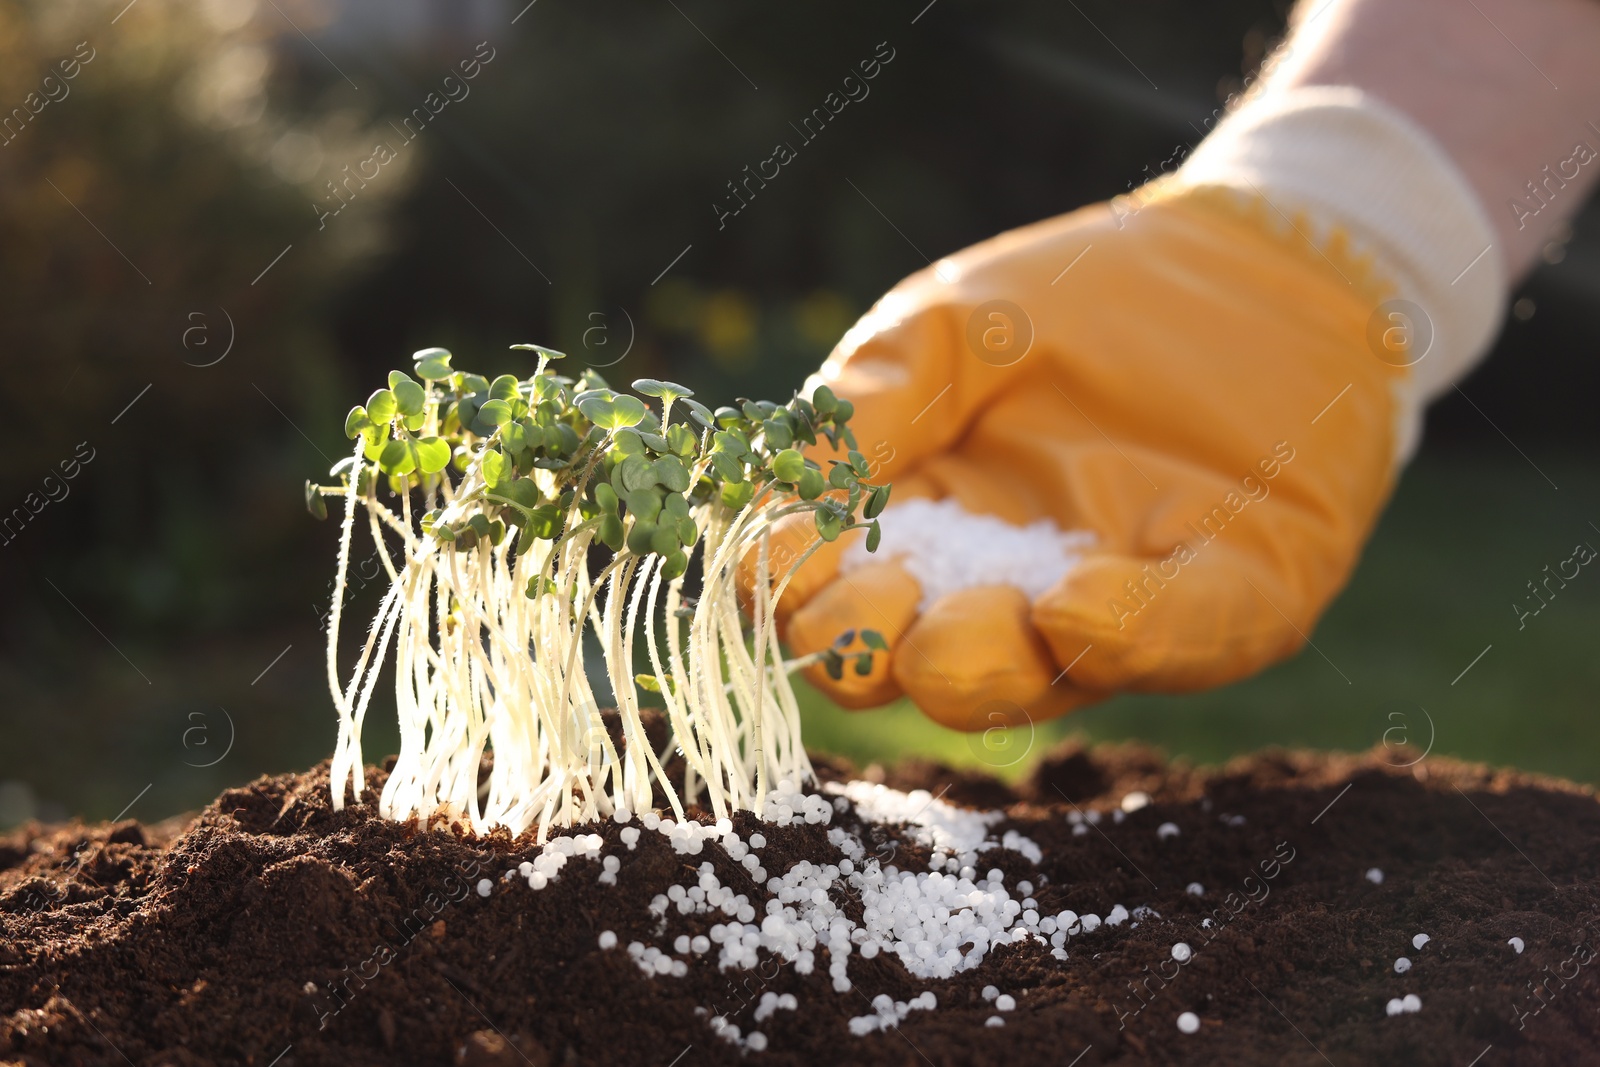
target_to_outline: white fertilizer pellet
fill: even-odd
[[[1008,994],[1002,994],[996,997],[994,1002],[996,1009],[1002,1012],[1008,1012],[1014,1010],[1016,1005],[1015,998]]]
[[[1384,873],[1381,869],[1373,867],[1369,869],[1365,874],[1365,878],[1374,885],[1381,885],[1384,880]]]
[[[479,896],[486,898],[491,894],[493,886],[491,880],[486,878],[480,880],[477,884],[476,889]]]
[[[1005,1026],[1005,1021],[999,1014],[988,1018],[985,1022],[985,1027],[990,1028],[997,1028]]]
[[[1418,1013],[1422,1007],[1422,1000],[1415,994],[1408,994],[1402,998],[1391,998],[1386,1005],[1386,1015],[1395,1016],[1404,1013]]]
[[[1180,835],[1180,829],[1175,823],[1169,822],[1165,822],[1158,827],[1157,833],[1158,839],[1163,840]]]
[[[618,942],[617,936],[613,931],[607,930],[601,933],[598,938],[598,945],[603,950],[608,950],[614,948]]]
[[[1508,940],[1507,944],[1511,946],[1517,954],[1521,954],[1524,950],[1525,944],[1522,938],[1518,937],[1513,937]]]
[[[755,1022],[760,1023],[775,1014],[779,1010],[787,1010],[792,1011],[798,1009],[798,1000],[794,994],[778,994],[770,992],[764,992],[752,1016]]]
[[[1077,564],[1082,552],[1094,543],[1094,535],[1085,531],[1062,531],[1054,522],[1044,519],[1019,527],[997,517],[969,512],[955,499],[937,500],[913,499],[888,507],[879,518],[882,533],[877,552],[868,554],[863,541],[855,541],[844,551],[839,568],[846,574],[866,564],[898,557],[902,566],[918,583],[922,592],[921,611],[948,594],[979,586],[1010,585],[1034,601],[1055,585]]]
[[[1420,950],[1426,944],[1431,940],[1430,936],[1425,933],[1419,933],[1413,937],[1412,942],[1414,949]]]
[[[1200,1020],[1194,1012],[1184,1012],[1178,1016],[1177,1023],[1178,1029],[1184,1034],[1195,1034],[1200,1028]]]
[[[992,985],[986,985],[982,991],[982,998],[987,1002],[992,1002],[998,997],[999,993],[998,988]]]
[[[1190,882],[1187,886],[1185,891],[1190,895],[1197,896],[1203,896],[1205,891],[1203,885],[1197,882]]]
[[[1122,798],[1120,808],[1124,813],[1131,814],[1149,805],[1150,801],[1149,795],[1142,791],[1131,791]]]
[[[1412,965],[1411,961],[1405,957],[1399,957],[1394,961],[1393,968],[1396,974],[1402,974],[1406,973],[1411,969]]]
[[[855,1036],[864,1036],[875,1031],[882,1031],[897,1027],[914,1010],[932,1011],[937,1007],[937,998],[930,990],[923,993],[909,1001],[895,1001],[886,994],[880,994],[870,1002],[875,1014],[852,1018],[847,1026]]]
[[[1193,953],[1191,947],[1186,943],[1180,942],[1173,945],[1171,951],[1171,955],[1174,960],[1180,963],[1186,962],[1192,957]]]

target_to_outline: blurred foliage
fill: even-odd
[[[0,350],[27,382],[4,393],[8,462],[0,473],[0,518],[23,506],[30,521],[0,539],[0,782],[19,781],[70,810],[111,816],[150,785],[132,814],[149,817],[191,806],[258,772],[304,766],[330,752],[333,720],[319,650],[333,550],[332,529],[305,518],[299,490],[343,452],[341,422],[355,390],[419,348],[439,344],[492,371],[532,369],[504,346],[529,339],[555,345],[619,381],[646,376],[683,381],[708,400],[787,396],[874,298],[929,259],[1023,223],[1126,190],[1195,141],[1283,31],[1282,0],[984,3],[956,0],[780,7],[604,0],[582,5],[538,4],[417,0],[434,22],[414,37],[390,31],[388,6],[349,0],[0,0],[0,128],[85,43],[95,57],[0,144]],[[1523,499],[1522,471],[1470,476],[1421,465],[1402,487],[1396,515],[1426,505],[1416,537],[1387,521],[1357,583],[1315,637],[1343,666],[1379,628],[1363,614],[1345,647],[1341,619],[1358,602],[1417,642],[1372,649],[1389,666],[1364,674],[1398,692],[1456,660],[1459,616],[1441,622],[1450,589],[1490,595],[1489,568],[1516,565],[1593,498],[1591,485],[1553,473],[1595,440],[1600,230],[1591,211],[1523,289],[1535,314],[1510,323],[1491,362],[1431,414],[1429,450],[1443,463],[1451,446],[1521,462],[1506,437],[1564,486],[1560,494]],[[1134,729],[1207,757],[1273,739],[1365,745],[1367,721],[1301,658],[1253,682],[1201,698],[1122,700],[1074,721],[1106,735]],[[1591,674],[1556,636],[1508,665],[1497,702],[1539,694],[1523,741],[1461,749],[1590,778],[1574,704]],[[817,708],[808,736],[871,758],[928,736],[913,712],[849,721]],[[732,192],[782,141],[795,155],[726,218]],[[809,138],[798,129],[834,93],[855,98]],[[370,181],[349,179],[382,143],[395,154]],[[68,483],[59,468],[86,438],[95,455]],[[483,47],[494,55],[465,83],[460,65]],[[376,581],[350,604],[357,614],[376,604]],[[892,57],[867,81],[859,65],[881,52]],[[1498,531],[1469,552],[1462,530]],[[417,133],[401,126],[420,107],[430,116]]]

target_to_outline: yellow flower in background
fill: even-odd
[[[701,339],[717,362],[725,367],[736,367],[745,364],[751,355],[757,329],[758,313],[753,303],[741,293],[733,290],[722,290],[713,294],[705,301],[699,325]]]
[[[680,278],[669,278],[646,290],[646,317],[649,323],[666,333],[688,333],[694,331],[700,322],[705,301],[704,294],[694,282]]]
[[[858,312],[847,298],[838,292],[818,289],[794,304],[793,313],[795,329],[807,341],[831,349],[858,316]]]

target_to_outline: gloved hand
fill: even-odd
[[[1349,575],[1411,445],[1422,395],[1457,373],[1488,337],[1460,307],[1379,306],[1397,295],[1425,299],[1434,289],[1405,242],[1365,241],[1361,221],[1302,211],[1266,192],[1295,186],[1246,145],[1218,149],[1192,180],[1166,179],[1129,197],[1012,231],[944,259],[898,284],[849,331],[813,381],[854,402],[856,435],[878,481],[894,482],[882,551],[862,565],[849,535],[820,547],[795,576],[778,608],[782,633],[795,655],[825,649],[848,629],[878,629],[890,647],[864,676],[847,669],[838,681],[814,665],[807,677],[846,707],[878,706],[904,693],[939,723],[968,730],[1053,717],[1122,690],[1180,692],[1243,678],[1297,650]],[[948,593],[929,605],[907,559],[894,557],[896,508],[917,497],[954,499],[966,512],[1093,533],[1095,542],[1055,583],[1032,598],[1015,585],[984,585]],[[773,557],[781,561],[817,540],[810,524],[797,519],[782,530]],[[1434,376],[1419,384],[1417,362],[1433,355]],[[1497,297],[1479,298],[1492,329]]]

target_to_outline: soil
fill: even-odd
[[[1035,884],[1040,911],[1108,914],[1116,903],[1159,912],[1074,940],[1064,961],[1035,941],[994,948],[981,966],[943,982],[913,978],[893,956],[850,957],[851,992],[834,992],[821,957],[809,977],[765,957],[757,970],[719,972],[712,956],[691,958],[687,977],[645,977],[621,946],[706,932],[713,917],[672,915],[669,934],[658,936],[648,901],[705,859],[759,903],[765,894],[713,844],[703,856],[680,856],[656,833],[628,852],[614,822],[591,828],[624,863],[616,887],[596,884],[597,864],[575,860],[542,892],[500,876],[538,851],[530,840],[379,821],[366,805],[331,811],[325,766],[227,791],[199,815],[155,825],[29,826],[0,838],[0,1063],[112,1065],[585,1065],[1053,1063],[1412,1064],[1600,1063],[1600,807],[1590,789],[1431,757],[1406,768],[1391,749],[1360,756],[1271,751],[1209,771],[1165,762],[1148,749],[1066,747],[1017,787],[927,764],[863,772],[898,788],[927,788],[951,802],[1006,810],[996,836],[1011,828],[1039,843],[1042,863],[996,848],[982,861]],[[767,871],[839,858],[821,826],[763,827]],[[897,1029],[855,1037],[846,1025],[880,992],[907,1001],[930,989],[938,1009],[912,1012]],[[707,1016],[721,1013],[749,1034],[759,994],[770,991],[799,999],[760,1024],[769,1048],[747,1052],[712,1033]],[[1016,999],[1001,1028],[991,1028],[987,984]],[[926,870],[927,851],[899,842],[894,861],[905,870]],[[1115,821],[1124,796],[1138,789],[1152,801]],[[1074,833],[1073,809],[1103,813],[1097,825]],[[1412,993],[1421,1010],[1387,1015],[1386,1004]],[[1178,940],[1194,948],[1182,966],[1170,954]],[[1182,1012],[1199,1017],[1198,1033],[1179,1030]],[[596,938],[609,928],[621,945],[602,951]],[[889,841],[894,830],[867,826],[864,835]],[[859,774],[830,763],[823,778]]]

